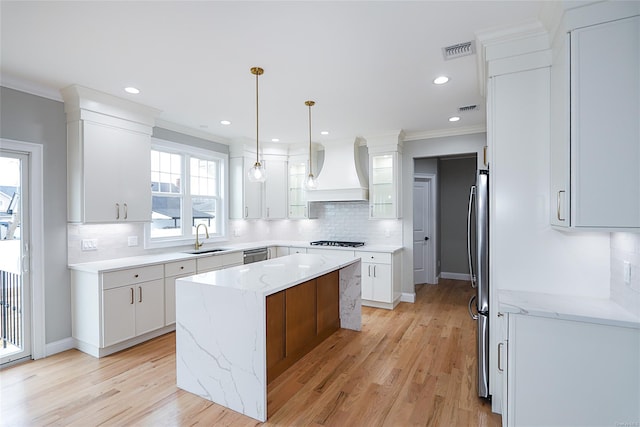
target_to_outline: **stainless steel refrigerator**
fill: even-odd
[[[469,312],[472,318],[477,321],[478,371],[478,396],[489,398],[489,270],[489,173],[485,170],[478,170],[476,184],[471,187],[469,198],[467,228],[467,240],[469,267],[471,278],[471,285],[476,291],[469,302]]]

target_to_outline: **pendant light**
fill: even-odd
[[[317,187],[317,181],[312,172],[312,151],[311,134],[312,136],[311,127],[311,107],[316,104],[313,100],[304,101],[306,106],[308,106],[309,112],[309,173],[305,181],[305,188],[308,190],[315,190]]]
[[[256,76],[256,161],[252,168],[248,172],[248,177],[249,181],[254,182],[264,182],[266,179],[266,172],[264,168],[259,161],[259,143],[258,120],[259,116],[258,99],[258,81],[259,75],[263,75],[264,71],[261,67],[252,67],[250,70],[252,74]]]

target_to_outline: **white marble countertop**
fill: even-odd
[[[499,303],[499,311],[503,312],[569,320],[633,328],[640,328],[640,314],[631,313],[610,299],[548,294],[531,292],[501,290],[498,295]]]
[[[338,253],[340,251],[352,252],[357,251],[365,251],[387,253],[394,253],[402,249],[402,246],[386,245],[366,245],[356,248],[347,248],[309,245],[311,243],[304,241],[257,241],[257,242],[233,244],[205,244],[201,250],[217,248],[223,248],[223,251],[195,254],[186,253],[194,250],[189,248],[185,248],[180,251],[172,251],[163,253],[121,258],[83,263],[71,264],[67,267],[74,270],[95,273],[105,272],[127,268],[139,267],[149,265],[160,264],[187,259],[194,259],[200,257],[212,256],[258,248],[280,246],[286,247],[327,249],[334,250]]]
[[[178,279],[176,283],[179,287],[181,282],[191,282],[199,284],[252,292],[264,297],[352,264],[359,260],[346,255],[296,254],[250,264],[218,270]]]

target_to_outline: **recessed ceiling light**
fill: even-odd
[[[327,131],[321,131],[321,135],[327,135],[330,133]]]
[[[278,142],[280,141],[279,138],[272,138],[271,141],[274,142]]]
[[[231,123],[231,121],[227,120],[222,120],[219,122],[223,125],[230,125]]]
[[[437,85],[441,85],[447,83],[449,80],[450,79],[446,76],[439,76],[433,80],[433,83]]]
[[[451,122],[456,122],[460,120],[460,117],[456,116],[453,116],[448,119]]]
[[[140,92],[140,90],[134,87],[127,87],[123,89],[128,93],[133,94],[139,94]]]

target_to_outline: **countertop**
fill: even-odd
[[[307,254],[294,254],[289,256],[271,259],[266,261],[228,268],[195,275],[177,280],[177,287],[182,282],[191,282],[202,285],[227,288],[254,293],[260,296],[267,296],[360,261],[348,255],[336,254],[334,255]]]
[[[504,312],[583,322],[640,329],[640,314],[631,313],[612,300],[604,298],[596,298],[517,291],[501,290],[498,295],[499,301],[499,311]]]
[[[73,270],[94,273],[107,272],[126,268],[130,268],[164,263],[189,259],[195,259],[199,257],[213,256],[242,251],[252,249],[266,247],[277,247],[314,248],[348,252],[363,251],[386,253],[394,253],[401,250],[402,246],[386,245],[366,245],[355,248],[334,247],[310,245],[310,243],[305,241],[257,241],[257,242],[234,244],[205,244],[200,251],[216,248],[224,248],[223,251],[195,254],[186,253],[193,250],[188,248],[182,249],[184,252],[176,250],[155,254],[113,259],[83,263],[70,264],[68,267]]]

